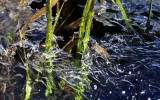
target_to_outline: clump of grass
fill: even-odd
[[[58,16],[57,14],[56,19],[53,26],[52,25],[52,9],[51,0],[48,0],[48,6],[47,19],[47,28],[46,37],[46,41],[45,42],[46,46],[45,50],[46,52],[49,51],[49,50],[52,45],[52,36],[54,35],[54,31],[59,18],[61,12],[64,5],[64,1],[59,12],[58,11]]]
[[[83,13],[80,25],[79,32],[79,36],[77,46],[76,62],[77,67],[78,66],[81,65],[80,62],[81,58],[81,54],[82,54],[82,58],[84,58],[84,56],[83,56],[85,51],[87,47],[87,44],[89,40],[91,26],[92,20],[92,18],[94,14],[93,7],[94,9],[95,0],[87,0],[86,3]]]
[[[52,4],[51,0],[48,0],[48,5],[47,20],[47,26],[46,39],[45,43],[46,45],[45,52],[49,52],[49,51],[52,46],[52,36],[54,35],[54,31],[59,18],[61,12],[64,5],[64,1],[61,7],[59,12],[58,13],[56,17],[56,19],[53,26],[52,25],[52,6],[51,2]],[[45,95],[48,96],[51,92],[52,94],[52,89],[56,89],[56,87],[54,83],[54,79],[52,75],[52,70],[47,70],[48,74],[48,79],[46,81],[46,85],[45,83],[46,89]],[[52,69],[54,68],[52,62],[49,63],[49,64]],[[52,58],[48,59],[48,60],[52,60],[50,59]]]

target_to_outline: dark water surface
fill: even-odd
[[[96,99],[99,100],[118,100],[116,99],[125,100],[156,100],[160,99],[160,76],[159,78],[160,72],[160,39],[158,35],[159,33],[160,35],[160,25],[159,27],[160,21],[160,16],[159,12],[160,8],[160,2],[155,0],[153,3],[153,12],[151,22],[151,24],[153,27],[150,33],[151,35],[151,40],[148,38],[141,38],[140,34],[144,34],[144,30],[148,15],[149,7],[149,0],[128,0],[130,1],[123,0],[123,6],[132,23],[130,24],[133,26],[133,31],[128,33],[126,32],[116,32],[117,34],[112,35],[108,32],[105,33],[105,38],[104,36],[101,40],[97,41],[99,45],[103,46],[109,53],[110,54],[112,59],[118,59],[117,64],[114,63],[107,65],[111,67],[112,67],[115,72],[110,75],[110,72],[106,71],[108,74],[108,79],[106,83],[101,83],[104,85],[97,85],[95,82],[94,87],[98,87],[95,90],[94,95],[91,96],[98,98]],[[119,18],[120,18],[118,13],[116,7],[113,7],[112,12],[117,12],[115,13],[109,13],[112,11],[106,5],[107,12],[105,13],[102,12],[102,16],[104,16],[100,18],[112,19],[114,17],[113,21],[120,23],[122,23]],[[105,26],[106,23],[102,20]],[[107,66],[100,66],[106,68]],[[107,3],[108,6],[111,3]],[[107,24],[108,26],[111,24]],[[117,27],[115,27],[115,31]],[[97,18],[98,20],[98,17],[94,17]]]

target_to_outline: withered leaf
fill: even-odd
[[[95,50],[99,55],[100,53],[100,55],[105,61],[106,59],[110,60],[110,56],[106,50],[102,47],[97,44],[95,44],[90,48],[93,50]]]

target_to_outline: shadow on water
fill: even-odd
[[[81,94],[85,99],[96,100],[104,100],[108,99],[115,100],[119,99],[124,100],[129,99],[151,99],[155,100],[160,99],[160,61],[160,12],[159,1],[155,0],[153,3],[153,10],[152,14],[150,30],[149,35],[145,33],[145,26],[147,22],[148,11],[149,7],[149,1],[133,0],[129,0],[127,1],[123,0],[122,3],[125,10],[130,20],[131,27],[129,31],[126,29],[124,20],[121,19],[121,14],[117,7],[113,3],[109,2],[103,5],[101,10],[99,13],[95,13],[93,23],[94,24],[89,43],[88,44],[90,48],[95,43],[107,50],[110,55],[111,60],[104,59],[95,51],[87,48],[85,55],[87,55],[87,59],[83,59],[83,66],[87,66],[87,70],[82,69],[75,66],[74,58],[70,55],[58,48],[56,43],[51,51],[55,54],[50,53],[48,54],[44,52],[43,44],[45,37],[45,28],[46,18],[43,16],[33,23],[27,31],[24,40],[25,48],[27,52],[28,62],[30,67],[29,71],[32,82],[31,81],[32,86],[31,99],[34,100],[44,100],[54,98],[58,100],[62,99],[67,100],[73,100],[72,96],[78,95],[75,92],[79,90],[86,90]],[[23,64],[24,58],[22,46],[20,42],[16,42],[9,47],[9,49],[5,49],[0,43],[0,99],[3,100],[17,100],[24,99],[25,96],[26,68]],[[51,70],[48,65],[49,62],[52,62],[55,67],[52,74],[54,78],[55,87],[53,93],[52,93],[46,97],[45,94],[46,88],[45,84],[47,80],[48,76],[47,70]],[[54,60],[48,61],[44,64],[41,63],[44,56]],[[55,36],[54,38],[61,41],[63,40],[63,36]],[[6,14],[6,19],[11,19],[8,11]],[[0,14],[0,20],[4,20],[4,15]],[[97,1],[95,8],[101,6]],[[0,35],[1,40],[4,33],[3,30]],[[82,81],[84,85],[79,85]],[[90,83],[90,87],[86,85]],[[2,24],[9,25],[3,22]],[[88,79],[85,77],[88,76]],[[64,80],[65,82],[61,81]]]

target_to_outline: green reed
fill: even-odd
[[[150,32],[149,31],[150,23],[152,11],[152,8],[153,0],[151,0],[150,3],[150,8],[148,17],[146,25],[147,30],[146,28],[146,33]]]
[[[23,41],[21,33],[20,32],[20,37],[22,44],[23,50],[25,61],[24,60],[24,65],[26,68],[26,75],[27,73],[26,78],[26,91],[25,100],[29,100],[31,91],[32,90],[31,85],[30,81],[31,82],[30,76],[29,73],[28,69],[29,71],[28,61],[27,63],[27,58],[25,50]]]
[[[129,24],[128,19],[124,9],[122,5],[120,0],[116,0],[116,2],[122,14],[122,17],[125,21],[127,28],[131,27],[130,26],[130,22]]]
[[[49,50],[52,45],[51,41],[52,39],[53,34],[52,31],[52,11],[51,0],[48,0],[48,7],[47,18],[47,22],[46,35],[46,39],[45,44],[46,46],[45,51],[49,51]]]
[[[19,35],[21,40],[23,49],[24,57],[25,61],[24,59],[24,65],[26,68],[26,75],[27,73],[26,78],[26,85],[25,83],[26,87],[25,85],[26,88],[25,91],[26,89],[25,93],[26,91],[25,100],[29,100],[31,93],[32,88],[31,87],[31,81],[29,73],[29,66],[27,61],[26,50],[25,52],[24,42],[23,41],[21,32],[20,31],[20,35]],[[20,11],[21,13],[22,8],[26,2],[26,0],[24,0],[22,5],[18,11],[17,14],[16,19],[17,21],[20,15]],[[15,34],[15,31],[14,32]],[[13,35],[13,37],[14,37],[14,36]]]
[[[50,47],[51,49],[52,43],[52,36],[54,35],[54,31],[59,18],[61,12],[64,5],[64,1],[61,7],[59,12],[58,13],[58,14],[55,19],[56,19],[53,26],[52,25],[52,11],[51,0],[48,0],[48,6],[47,19],[47,26],[46,39],[45,43],[46,47],[45,50],[46,52],[49,51]]]
[[[45,43],[46,45],[45,52],[48,53],[53,51],[50,51],[52,46],[52,36],[54,35],[54,31],[59,18],[61,12],[64,5],[64,1],[63,3],[60,9],[60,10],[57,15],[55,19],[56,19],[53,26],[52,25],[52,11],[51,0],[48,0],[48,5],[47,20],[47,26],[46,39]],[[54,77],[52,75],[52,70],[48,70],[47,69],[48,75],[48,79],[46,81],[46,85],[45,83],[46,89],[45,96],[47,97],[48,95],[52,93],[52,89],[56,90],[56,87],[54,83]],[[52,69],[54,69],[52,62],[49,63],[49,64],[51,68]],[[53,59],[51,58],[47,59],[45,59],[49,61]],[[44,61],[43,61],[41,62],[46,62]]]
[[[85,51],[87,47],[87,44],[89,40],[91,26],[92,20],[92,18],[94,14],[93,10],[95,2],[95,0],[87,0],[86,3],[84,10],[83,9],[83,14],[81,20],[79,31],[79,36],[77,46],[76,62],[76,65],[79,65],[77,66],[81,65],[80,62],[81,58],[81,54],[82,54],[82,58],[84,58],[84,56],[83,56]]]
[[[90,32],[91,28],[92,20],[94,13],[93,8],[94,10],[94,5],[96,1],[97,0],[87,0],[84,8],[83,13],[81,20],[79,31],[79,36],[77,46],[76,62],[76,66],[79,66],[84,67],[81,61],[81,59],[83,59],[84,58],[84,54],[88,46],[88,42],[90,37]],[[72,96],[74,100],[82,100],[84,96],[87,100],[88,98],[83,94],[85,90],[84,84],[86,84],[90,89],[90,81],[87,76],[86,74],[85,76],[83,76],[81,81],[78,83],[79,85],[75,87],[73,87],[71,88],[75,91],[73,93],[72,91]],[[84,73],[88,70],[86,68],[83,71],[83,68],[80,72],[79,70],[79,73]]]
[[[112,0],[113,3],[116,3],[114,2],[116,1]]]

